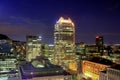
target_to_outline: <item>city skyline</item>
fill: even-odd
[[[81,1],[83,0],[66,1],[60,0],[62,1],[50,0],[46,0],[42,1],[36,0],[35,1],[31,0],[22,0],[18,1],[14,0],[8,1],[10,0],[0,0],[0,33],[8,35],[11,39],[18,40],[25,40],[26,37],[25,36],[30,34],[41,35],[43,39],[43,41],[41,42],[48,43],[53,43],[54,31],[54,26],[57,20],[62,16],[67,18],[70,17],[75,24],[76,32],[76,42],[95,43],[95,36],[98,35],[103,36],[106,44],[107,43],[111,42],[114,43],[119,43],[120,38],[120,22],[119,24],[120,18],[120,1],[118,0],[100,0],[96,1],[94,0],[88,1],[90,0]]]

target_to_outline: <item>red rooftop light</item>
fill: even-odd
[[[96,38],[99,38],[99,36],[96,36]]]

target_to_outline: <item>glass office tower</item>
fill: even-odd
[[[55,53],[54,57],[55,63],[60,64],[61,64],[63,58],[67,57],[65,56],[70,56],[75,55],[75,28],[74,24],[70,18],[66,19],[65,20],[62,16],[56,23],[54,29],[54,44],[55,48],[54,46]]]

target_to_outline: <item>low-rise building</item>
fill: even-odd
[[[99,80],[107,80],[107,78],[106,69],[105,71],[101,71],[99,74]]]
[[[93,80],[98,80],[99,78],[99,72],[105,70],[112,65],[114,64],[110,61],[102,58],[94,57],[92,59],[88,60],[83,60],[82,63],[82,69],[83,75],[86,75],[84,76],[89,77]]]
[[[107,68],[107,70],[105,71],[100,72],[99,76],[99,80],[120,80],[120,65],[115,65],[115,66]]]
[[[72,76],[68,73],[63,70],[62,67],[55,65],[51,64],[48,59],[44,56],[38,56],[40,57],[36,57],[36,59],[34,59],[30,62],[26,62],[26,63],[21,65],[20,68],[20,72],[21,74],[20,75],[22,80],[72,80]]]

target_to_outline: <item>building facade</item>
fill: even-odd
[[[83,76],[84,74],[87,78],[91,78],[93,80],[99,80],[99,73],[104,70],[111,66],[113,63],[110,61],[105,59],[99,58],[94,58],[90,60],[83,60],[82,63],[82,68]]]
[[[13,52],[13,40],[6,36],[7,35],[0,34],[0,80],[7,80],[7,79],[12,77],[13,75],[14,77],[18,75],[18,70],[16,64],[17,61],[16,58],[15,54]]]
[[[54,58],[54,63],[57,64],[61,65],[63,61],[61,60],[64,58],[68,55],[70,56],[75,55],[75,28],[74,24],[70,18],[66,19],[65,20],[62,16],[57,22],[55,25],[54,34],[54,49],[55,53]]]
[[[42,51],[41,53],[41,36],[35,36],[31,35],[33,36],[28,36],[26,37],[27,41],[26,50],[27,48],[26,53],[26,57],[27,61],[31,61],[31,59],[33,59],[37,56],[41,55]]]
[[[21,80],[72,80],[72,75],[67,72],[61,67],[50,63],[50,62],[47,57],[46,57],[42,55],[43,56],[38,56],[34,59],[31,60],[31,62],[27,62],[27,61],[23,64],[22,64],[19,66],[20,70],[20,74],[19,74],[21,78]]]
[[[106,71],[101,71],[99,74],[99,80],[107,80],[107,76]]]
[[[79,55],[85,55],[85,43],[83,42],[79,42],[81,43],[76,43],[76,54]]]
[[[104,41],[103,36],[96,36],[96,45],[98,48],[98,52],[102,54],[100,55],[103,55],[104,43]]]
[[[52,44],[46,44],[42,45],[42,50],[43,56],[44,54],[47,58],[48,56],[48,60],[49,59],[51,63],[53,63],[54,53],[54,45]]]
[[[107,80],[120,80],[120,65],[116,67],[115,67],[111,68],[113,67],[107,69]]]
[[[72,76],[67,76],[69,75],[65,76],[63,75],[59,75],[57,76],[51,76],[41,77],[37,77],[29,79],[26,80],[72,80]],[[22,79],[25,80],[27,79]]]
[[[113,67],[106,68],[108,69],[105,71],[100,72],[99,76],[99,80],[120,80],[120,65],[116,65]]]

